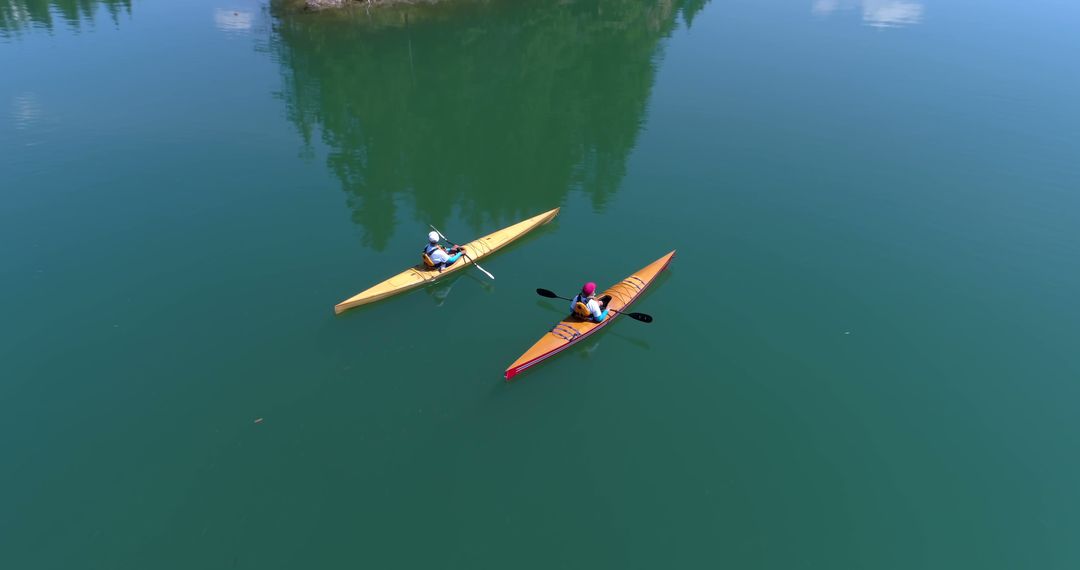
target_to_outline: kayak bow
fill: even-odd
[[[351,308],[370,303],[427,284],[473,264],[477,260],[485,257],[538,227],[551,221],[560,211],[558,207],[475,240],[464,245],[469,256],[464,256],[452,265],[441,271],[419,264],[341,302],[334,307],[335,314],[339,314]]]
[[[599,323],[583,319],[571,314],[561,321],[507,368],[504,376],[507,381],[528,368],[543,361],[588,337],[614,320],[619,315],[612,310],[606,319]],[[621,311],[634,302],[669,264],[676,252],[672,251],[596,296],[611,295],[608,308]]]

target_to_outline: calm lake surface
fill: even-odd
[[[0,0],[0,567],[12,569],[455,568],[1075,569],[1080,566],[1080,224],[1080,10],[1074,2],[899,0],[621,0],[460,2],[444,7],[298,14],[255,0]],[[566,305],[536,297],[537,286],[569,295],[586,279],[605,287],[677,247],[679,257],[633,309],[655,316],[652,325],[621,319],[592,339],[505,384],[502,371],[562,316]],[[335,317],[332,305],[415,262],[430,224],[463,242],[555,206],[564,207],[556,221],[484,262],[495,282],[472,269],[445,282]]]

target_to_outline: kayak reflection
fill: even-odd
[[[425,291],[432,300],[436,307],[441,307],[447,300],[451,291],[455,285],[460,279],[465,278],[479,285],[484,292],[489,294],[494,292],[494,287],[490,280],[483,279],[470,272],[465,272],[453,276],[446,280],[437,282],[434,286],[426,288]],[[473,285],[467,285],[468,288]]]

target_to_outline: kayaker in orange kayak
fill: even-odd
[[[611,299],[610,295],[606,295],[598,299],[594,295],[597,286],[592,281],[584,284],[580,293],[576,295],[571,302],[571,309],[575,315],[598,323],[604,321],[607,317],[609,312],[607,306]]]
[[[423,251],[423,259],[425,264],[429,267],[436,268],[440,271],[456,262],[464,253],[464,248],[460,246],[454,245],[448,250],[439,244],[440,237],[437,232],[433,231],[428,233],[428,244]]]

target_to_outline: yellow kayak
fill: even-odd
[[[463,245],[468,258],[463,256],[457,262],[441,271],[428,267],[421,263],[398,274],[337,304],[334,308],[335,314],[339,314],[351,308],[370,303],[429,283],[472,265],[472,262],[483,258],[540,226],[549,222],[560,212],[558,207],[502,229]]]

